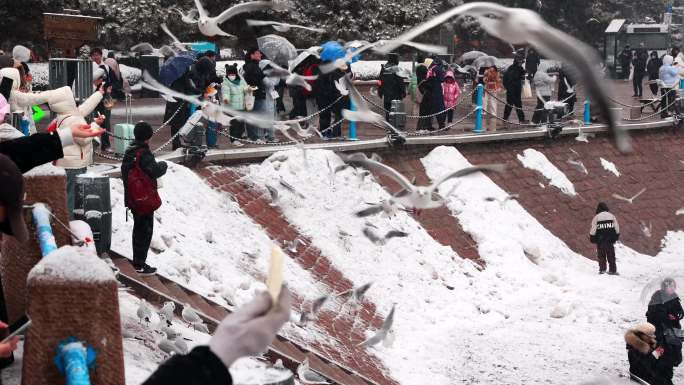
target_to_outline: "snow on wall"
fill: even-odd
[[[621,175],[616,166],[614,163],[607,160],[603,158],[600,158],[601,164],[603,168],[607,171],[613,173],[616,177],[620,177]]]
[[[373,281],[367,296],[377,305],[379,314],[386,315],[393,303],[397,304],[395,319],[396,340],[392,348],[377,347],[369,350],[383,361],[392,376],[403,384],[419,384],[429,378],[431,384],[453,384],[455,345],[461,338],[458,331],[461,317],[472,318],[478,313],[476,307],[463,298],[463,294],[472,290],[468,276],[478,273],[472,262],[461,259],[449,248],[438,243],[409,215],[402,210],[392,219],[381,215],[364,219],[355,217],[354,212],[367,207],[366,202],[376,203],[391,196],[376,182],[368,178],[362,181],[351,168],[340,172],[332,179],[328,166],[334,168],[342,164],[341,159],[331,151],[319,150],[307,150],[305,163],[301,150],[278,152],[263,163],[245,167],[249,180],[264,190],[267,183],[280,190],[278,205],[288,220],[330,259],[331,263],[357,286]],[[392,228],[409,233],[407,238],[390,239],[385,246],[375,246],[361,234],[366,222],[371,223],[373,231],[383,235]],[[307,198],[301,199],[281,188],[278,181],[281,177]],[[286,156],[286,161],[277,161]]]
[[[27,280],[44,278],[67,281],[104,282],[116,280],[109,266],[88,248],[84,247],[64,246],[42,258],[40,262],[30,271]]]
[[[571,196],[575,196],[576,192],[572,183],[562,171],[561,171],[549,161],[543,153],[533,149],[525,149],[522,155],[518,154],[517,157],[524,167],[538,172],[548,179],[550,184],[560,189],[564,193]]]
[[[66,176],[66,172],[63,168],[55,166],[51,163],[49,163],[36,167],[27,172],[23,174],[25,178],[29,178],[51,176]]]
[[[39,90],[45,90],[49,88],[49,63],[45,62],[38,63],[28,63],[29,68],[33,78],[33,88]],[[142,78],[142,72],[140,69],[120,64],[120,69],[122,74],[128,81],[131,86],[135,85]]]
[[[667,237],[666,246],[656,259],[641,255],[618,243],[617,249],[619,277],[598,276],[597,264],[573,252],[561,241],[551,234],[514,200],[505,200],[507,194],[486,176],[480,174],[443,184],[439,190],[443,195],[457,185],[451,196],[447,197],[447,205],[466,231],[477,241],[480,255],[487,263],[487,268],[473,280],[472,297],[483,313],[480,319],[462,319],[462,332],[461,352],[455,354],[454,359],[462,369],[457,378],[462,382],[478,384],[498,383],[517,384],[567,383],[581,383],[592,378],[606,376],[614,378],[627,372],[627,364],[622,335],[626,329],[644,321],[646,305],[639,300],[642,289],[653,277],[678,269],[681,259],[676,250],[684,245],[684,233],[673,233]],[[454,147],[438,147],[422,160],[428,175],[433,181],[450,171],[471,165]],[[486,316],[494,312],[505,315],[496,322]]]

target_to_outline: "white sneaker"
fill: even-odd
[[[241,142],[237,140],[236,139],[233,143],[232,141],[232,145],[236,147],[241,147],[245,145]]]
[[[258,139],[254,142],[257,144],[266,144],[266,142],[262,139]]]

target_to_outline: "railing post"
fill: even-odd
[[[352,141],[356,141],[359,140],[357,136],[357,122],[353,121],[349,121],[349,136],[348,140]],[[350,99],[350,111],[356,111],[356,107],[354,103]]]
[[[33,218],[36,229],[36,236],[39,242],[42,256],[44,257],[57,249],[56,241],[50,224],[50,211],[43,203],[36,203],[32,211]]]
[[[584,103],[584,124],[591,124],[591,118],[590,105],[590,101],[588,98]]]
[[[478,84],[476,90],[477,94],[476,95],[476,111],[475,128],[472,132],[479,133],[485,132],[482,127],[483,123],[483,107],[484,87],[482,84]]]

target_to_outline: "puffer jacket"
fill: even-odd
[[[461,93],[461,90],[458,83],[455,79],[453,72],[450,70],[446,72],[445,81],[442,85],[444,98],[444,103],[446,108],[450,108],[455,106]],[[453,80],[453,82],[449,82],[449,80]]]
[[[233,81],[229,80],[226,76],[223,81],[221,89],[224,101],[227,99],[228,101],[228,105],[231,109],[240,111],[245,109],[245,93],[248,88],[248,85],[242,79],[238,77]]]
[[[77,107],[71,88],[66,86],[55,90],[47,91],[35,94],[30,94],[18,92],[13,92],[11,97],[19,106],[24,107],[39,104],[48,103],[51,110],[56,113],[57,129],[87,124],[85,117],[92,113],[104,96],[99,92],[95,92],[83,103]],[[74,144],[63,148],[64,157],[56,162],[56,165],[68,169],[75,169],[84,168],[92,163],[92,155],[93,149],[92,144],[93,138],[74,138]],[[101,128],[94,122],[90,124],[92,130]]]

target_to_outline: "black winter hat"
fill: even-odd
[[[596,211],[597,214],[603,212],[609,212],[609,209],[606,203],[602,202],[599,202]]]
[[[238,68],[237,63],[235,63],[232,65],[227,64],[226,63],[225,68],[226,75],[237,75],[238,73]]]
[[[136,124],[134,128],[134,136],[136,141],[143,142],[150,139],[153,135],[153,130],[151,126],[147,122],[141,121]]]

